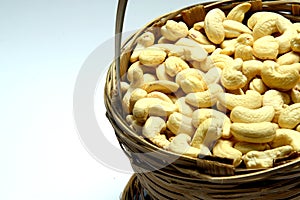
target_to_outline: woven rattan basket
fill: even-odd
[[[219,1],[191,6],[162,16],[149,23],[143,28],[128,39],[122,47],[121,52],[120,66],[114,62],[108,71],[105,89],[105,103],[107,110],[107,116],[111,123],[115,131],[116,136],[124,152],[128,157],[136,173],[128,184],[127,189],[124,190],[123,199],[144,199],[144,195],[139,195],[147,190],[147,199],[157,199],[161,200],[168,199],[206,199],[230,199],[234,200],[239,199],[300,199],[300,160],[296,159],[269,169],[259,170],[238,170],[228,164],[212,160],[192,158],[171,153],[157,147],[135,133],[128,125],[122,114],[118,89],[118,85],[121,76],[125,74],[129,64],[129,58],[131,50],[135,43],[136,38],[146,30],[154,30],[153,27],[162,26],[168,19],[181,20],[190,25],[198,21],[202,21],[208,11],[214,8],[219,8],[226,13],[236,5],[244,1]],[[300,21],[300,1],[259,1],[249,1],[252,5],[249,14],[259,11],[270,11],[280,13],[294,22]]]

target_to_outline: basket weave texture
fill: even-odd
[[[123,195],[122,199],[144,199],[144,195],[137,195],[136,192],[143,193],[142,188],[147,191],[149,199],[167,200],[172,199],[176,200],[185,199],[198,200],[203,199],[207,200],[214,199],[250,200],[269,199],[300,199],[300,160],[298,159],[292,161],[269,169],[253,171],[249,170],[240,171],[227,164],[214,161],[180,156],[164,150],[157,147],[135,133],[128,125],[121,112],[118,108],[121,108],[116,87],[121,76],[125,74],[128,68],[130,52],[135,43],[136,38],[145,31],[154,30],[153,28],[163,26],[168,19],[179,20],[186,22],[189,26],[198,21],[202,21],[208,11],[214,8],[219,8],[227,13],[236,5],[244,1],[230,1],[224,1],[207,3],[192,6],[167,14],[156,19],[149,23],[142,29],[128,39],[123,46],[121,58],[120,71],[120,75],[116,74],[116,68],[115,63],[112,64],[107,75],[105,90],[105,103],[107,110],[107,116],[111,123],[115,131],[116,136],[125,154],[127,155],[136,174],[127,185],[134,182],[134,186],[127,186],[127,190]],[[294,22],[300,22],[300,1],[255,1],[249,1],[252,5],[249,15],[259,11],[270,11],[279,13],[288,18]]]

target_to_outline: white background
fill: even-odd
[[[0,0],[0,90],[1,94],[0,103],[0,135],[0,199],[7,200],[64,200],[68,199],[77,200],[117,200],[131,175],[130,173],[122,173],[110,168],[95,160],[84,148],[77,133],[73,117],[73,94],[75,82],[81,67],[91,52],[104,42],[114,37],[114,26],[117,0],[89,0]],[[133,31],[160,15],[202,1],[190,0],[129,0],[125,21],[124,31]],[[106,133],[110,134],[112,144],[118,146],[112,127],[108,126]],[[99,115],[103,123],[110,123],[106,120],[104,105],[102,105]],[[103,70],[107,69],[109,63],[103,63]]]

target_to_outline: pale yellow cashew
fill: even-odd
[[[235,64],[227,66],[223,69],[221,77],[221,82],[224,87],[229,90],[235,90],[241,88],[243,88],[247,83],[247,77],[241,72],[242,68],[242,63],[236,62],[233,63]]]
[[[273,140],[270,144],[272,148],[280,147],[281,146],[288,145],[292,146],[295,151],[300,152],[300,132],[294,130],[288,129],[278,129],[276,132],[275,138]]]
[[[203,61],[200,62],[196,61],[191,61],[190,64],[191,64],[193,68],[199,69],[204,72],[208,72],[211,69],[215,67],[215,66],[211,58],[211,56],[206,57]]]
[[[267,87],[262,80],[263,79],[258,78],[254,78],[249,84],[249,89],[252,90],[259,92],[260,94],[264,94],[268,89]]]
[[[224,41],[225,36],[225,32],[223,24],[223,22],[225,19],[226,18],[224,13],[221,9],[217,8],[210,10],[206,15],[204,22],[204,29],[207,36],[209,40],[215,44],[219,44]]]
[[[173,81],[173,77],[169,76],[166,72],[165,69],[165,65],[164,63],[160,65],[156,68],[156,75],[158,79],[158,80],[162,80]]]
[[[151,67],[148,67],[141,64],[140,61],[137,61],[130,65],[126,74],[126,76],[129,82],[132,82],[133,78],[133,73],[135,70],[139,70],[144,73],[155,74],[155,68]]]
[[[246,33],[251,34],[252,32],[248,27],[240,22],[233,20],[228,20],[228,19],[223,21],[223,25],[225,33],[225,37],[228,38],[235,38],[239,36],[244,33]]]
[[[299,71],[294,68],[284,67],[280,67],[276,62],[270,61],[264,61],[263,65],[264,65],[261,72],[261,76],[264,83],[269,87],[273,89],[277,89],[283,91],[287,91],[295,87],[298,82],[300,77],[299,72]]]
[[[300,103],[300,82],[298,82],[296,86],[292,89],[290,94],[291,98],[294,103]]]
[[[208,86],[208,90],[207,90],[203,92],[190,93],[186,95],[186,102],[191,105],[196,107],[199,108],[211,107],[215,105],[217,101],[217,96],[218,94],[223,92],[223,90],[221,86],[217,84],[212,84]]]
[[[133,115],[127,115],[126,117],[126,121],[131,129],[135,131],[136,131],[137,134],[142,134],[142,132],[143,124],[141,124],[138,122],[137,121],[134,117]]]
[[[154,34],[150,32],[145,32],[137,39],[137,43],[132,53],[130,58],[130,62],[133,62],[131,63],[138,61],[141,50],[154,44],[155,38]]]
[[[158,91],[155,91],[148,93],[146,97],[149,98],[156,98],[160,99],[169,103],[173,103],[173,102],[170,98],[169,96],[168,96],[164,93]]]
[[[139,100],[134,104],[134,105],[132,113],[136,120],[140,123],[144,123],[147,119],[149,115],[152,116],[168,117],[171,114],[177,111],[178,109],[176,105],[172,103],[169,103],[165,101],[158,98],[144,98]]]
[[[172,152],[188,156],[196,158],[200,155],[211,155],[211,153],[207,147],[203,145],[202,144],[200,148],[190,147],[191,138],[189,135],[183,134],[177,134],[172,140],[169,146],[168,145],[168,150]]]
[[[199,31],[193,28],[192,27],[189,31],[189,36],[188,34],[189,38],[190,38],[201,44],[206,45],[212,45],[212,41],[211,43],[206,36]]]
[[[230,114],[230,117],[231,121],[235,122],[248,123],[269,122],[271,122],[274,117],[275,113],[275,108],[274,110],[273,106],[264,106],[260,108],[254,109],[244,108],[246,107],[240,106],[235,106],[237,107],[233,108]]]
[[[266,143],[270,142],[274,139],[277,128],[278,130],[278,125],[274,123],[268,122],[259,122],[257,123],[232,123],[231,126],[231,132],[234,137],[237,141],[255,143]]]
[[[216,55],[212,55],[207,58],[210,58],[214,66],[221,68],[219,69],[224,69],[225,67],[234,65],[235,63],[234,64],[234,59],[231,57],[227,55],[221,54],[214,54]]]
[[[191,146],[197,148],[201,148],[201,145],[203,145],[209,148],[210,149],[212,149],[218,139],[220,139],[222,135],[223,124],[223,120],[218,118],[210,118],[205,120],[199,125],[193,137],[191,142]]]
[[[262,97],[258,92],[251,90],[247,90],[245,94],[243,95],[238,95],[227,93],[222,94],[218,94],[217,98],[221,105],[230,110],[237,106],[243,106],[247,108],[251,108],[253,109],[261,107],[262,103]]]
[[[176,76],[179,72],[185,69],[188,69],[189,67],[189,66],[184,60],[180,58],[175,56],[170,56],[172,57],[168,57],[165,61],[165,70],[168,75],[172,77]]]
[[[288,146],[284,146],[273,149],[262,151],[251,151],[244,155],[243,157],[244,163],[245,163],[247,168],[251,169],[262,168],[269,168],[273,167],[274,159],[278,158],[283,157],[290,154],[291,153],[293,149],[291,146],[287,145]]]
[[[253,48],[253,52],[254,56],[260,59],[266,60],[267,59],[274,60],[276,59],[279,52],[279,46],[278,42],[273,36],[269,35],[261,37],[254,41]]]
[[[157,80],[157,78],[154,74],[146,73],[143,75],[144,82],[152,82]]]
[[[208,54],[206,50],[202,47],[205,45],[202,45],[195,41],[191,39],[187,38],[181,38],[175,44],[175,45],[184,47],[184,59],[190,61],[194,60],[197,61],[201,62],[202,61],[206,58]]]
[[[244,19],[245,14],[250,10],[251,6],[251,4],[247,2],[243,2],[245,3],[242,3],[236,6],[232,9],[231,9],[226,18],[230,20],[234,20],[240,22],[242,22]]]
[[[249,61],[244,61],[243,63],[242,70],[243,74],[247,77],[248,81],[252,80],[256,76],[261,74],[261,71],[263,66],[263,62],[262,62],[258,60],[247,60]]]
[[[180,113],[186,116],[191,117],[192,117],[194,110],[194,108],[188,104],[186,103],[185,98],[186,97],[181,97],[177,99],[175,103],[175,105],[177,105],[179,113]]]
[[[299,53],[300,51],[300,34],[298,34],[293,38],[292,38],[290,42],[291,48],[293,51]]]
[[[213,155],[223,158],[233,159],[233,166],[235,166],[236,167],[240,165],[242,161],[242,153],[238,150],[234,148],[233,147],[234,143],[233,142],[228,140],[224,140],[220,139],[221,140],[218,140],[213,149]]]
[[[157,66],[165,61],[167,55],[166,52],[159,48],[156,48],[152,46],[150,47],[148,47],[142,50],[141,51],[139,55],[139,60],[141,64],[152,67],[157,67]]]
[[[255,59],[253,55],[253,48],[250,46],[245,45],[241,44],[235,47],[234,59],[235,58],[240,58],[245,61],[250,60],[251,60]]]
[[[204,21],[199,21],[201,22],[196,22],[193,26],[194,29],[198,31],[201,31],[199,30],[204,29],[205,24]]]
[[[165,93],[172,93],[176,92],[179,88],[179,86],[178,84],[171,81],[163,80],[157,80],[155,81],[147,82],[140,85],[140,87],[149,93],[155,91],[159,91]]]
[[[221,78],[222,71],[223,70],[217,67],[214,67],[210,69],[210,71],[209,69],[207,73],[205,73],[204,77],[203,77],[205,81],[208,85],[216,83],[219,83]]]
[[[130,86],[129,83],[125,82],[126,81],[121,81],[120,83],[120,87],[122,95],[124,95],[126,93]]]
[[[143,136],[144,136],[152,142],[159,147],[164,148],[162,149],[167,149],[170,143],[164,134],[159,134],[161,133],[166,129],[166,125],[164,120],[163,119],[159,117],[154,117],[152,116],[148,118],[144,125],[142,129],[142,132]]]
[[[173,20],[168,20],[165,25],[161,27],[161,34],[167,39],[171,41],[175,41],[181,38],[183,38],[187,36],[188,34],[188,29],[187,25],[183,22],[177,22]]]
[[[299,63],[300,61],[300,56],[299,54],[292,51],[287,53],[286,53],[277,58],[276,62],[280,65],[290,65],[295,63]]]
[[[283,110],[282,111],[279,116],[278,121],[279,126],[283,128],[293,129],[294,128],[298,125],[300,124],[300,103],[296,103],[289,106]]]
[[[230,56],[234,54],[235,50],[235,46],[237,43],[237,39],[235,38],[231,39],[228,39],[223,41],[220,45],[220,46],[222,49],[220,53],[223,54]]]
[[[222,138],[229,138],[231,137],[230,128],[231,122],[228,116],[225,114],[219,111],[212,109],[201,108],[194,111],[192,115],[192,123],[195,128],[198,128],[200,124],[204,122],[205,120],[210,118],[214,119],[215,118],[219,119],[223,121],[222,130]]]
[[[133,90],[130,97],[129,102],[129,113],[131,113],[135,103],[140,99],[147,97],[148,94],[147,91],[144,90],[140,88],[137,88]]]
[[[262,151],[270,149],[270,145],[269,145],[266,143],[255,143],[241,142],[237,142],[236,144],[235,142],[234,148],[238,150],[244,154],[245,154],[251,151]]]
[[[192,124],[192,118],[184,115],[180,113],[176,112],[173,112],[169,117],[167,123],[167,127],[172,133],[176,135],[182,133],[186,134],[192,137],[194,135],[195,131],[195,129]]]

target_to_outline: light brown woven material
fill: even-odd
[[[228,164],[210,160],[192,158],[184,156],[180,156],[161,149],[150,143],[130,129],[124,118],[117,108],[120,108],[119,96],[116,90],[115,85],[126,72],[128,68],[128,62],[131,50],[136,38],[146,30],[155,31],[155,27],[163,25],[168,19],[181,20],[185,21],[190,25],[199,20],[203,19],[208,11],[214,8],[221,8],[226,14],[239,2],[231,1],[225,1],[201,4],[179,10],[160,17],[146,25],[145,27],[130,38],[124,45],[124,53],[121,58],[120,75],[116,74],[116,67],[114,63],[110,67],[107,77],[105,89],[105,103],[107,110],[107,116],[113,127],[118,140],[125,153],[128,157],[136,174],[130,183],[139,182],[134,187],[128,186],[126,191],[131,191],[123,193],[123,199],[135,199],[139,189],[144,188],[152,199],[166,200],[171,199],[177,200],[184,199],[198,200],[221,199],[242,200],[259,199],[269,200],[278,199],[300,199],[300,160],[299,158],[292,161],[275,167],[270,169],[253,171],[249,170],[239,170]],[[300,22],[300,2],[294,1],[249,1],[252,5],[251,11],[247,14],[246,19],[251,14],[258,11],[270,11],[280,13],[294,22]],[[198,16],[195,20],[193,16]]]

